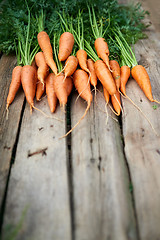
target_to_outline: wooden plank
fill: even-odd
[[[155,135],[150,126],[143,116],[125,99],[123,99],[123,105],[125,114],[123,117],[123,131],[125,146],[125,152],[129,167],[133,186],[135,203],[139,229],[140,239],[144,240],[155,239],[159,239],[160,235],[160,230],[159,226],[160,220],[160,180],[159,176],[160,168],[160,138]],[[158,58],[158,55],[160,48],[158,48],[158,39],[156,38],[154,33],[148,31],[149,38],[141,41],[135,46],[136,56],[138,60],[139,64],[143,64],[146,68],[150,77],[154,98],[160,100],[160,92],[159,94],[160,84],[159,80],[160,72],[160,66]],[[144,113],[149,119],[160,136],[160,105],[157,105],[157,109],[155,111],[153,108],[154,103],[149,102],[146,98],[143,93],[134,80],[130,80],[127,85],[127,93],[138,106],[142,109]],[[154,46],[152,40],[154,37]]]
[[[14,67],[16,64],[16,58],[13,56],[7,56],[3,55],[0,61],[0,115],[0,205],[2,202],[3,196],[9,169],[12,155],[13,148],[15,143],[19,124],[22,107],[24,99],[24,95],[21,90],[18,93],[14,101],[10,107],[9,110],[9,117],[7,121],[6,118],[6,101],[11,80],[12,71]]]
[[[103,240],[108,239],[116,240],[119,239],[123,240],[132,239],[137,239],[137,234],[135,224],[135,222],[129,189],[129,182],[123,152],[123,148],[121,140],[121,134],[119,124],[109,117],[108,125],[106,122],[106,115],[98,109],[97,105],[93,102],[87,115],[79,125],[72,133],[71,140],[72,138],[71,146],[72,158],[74,211],[74,217],[75,223],[74,228],[75,240],[95,240],[99,239]],[[75,105],[75,97],[72,102],[71,113],[71,120],[72,126],[80,119],[85,109],[86,105],[83,100],[79,99]],[[97,96],[99,106],[103,108],[105,103],[103,98],[99,93]]]
[[[60,136],[64,135],[65,131],[65,114],[58,108],[55,115],[50,114],[46,97],[39,103],[35,105],[47,114],[54,115],[64,121],[62,122],[49,118],[45,117],[38,112],[34,110],[32,116],[30,115],[28,103],[26,106],[22,123],[15,161],[11,171],[9,186],[3,230],[3,239],[7,236],[8,232],[6,229],[10,226],[15,229],[21,218],[25,209],[27,209],[24,217],[23,218],[23,223],[17,234],[16,239],[36,239],[40,240],[49,239],[62,239],[71,240],[71,234],[70,211],[69,191],[67,171],[67,152],[66,139],[59,140]]]

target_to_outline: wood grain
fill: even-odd
[[[139,229],[140,239],[144,240],[155,239],[159,239],[160,233],[159,223],[160,221],[160,177],[159,179],[160,166],[160,105],[156,104],[158,109],[154,110],[153,107],[154,103],[149,102],[146,98],[136,82],[132,78],[127,85],[127,93],[132,100],[139,106],[153,125],[159,136],[157,137],[149,124],[141,113],[137,111],[131,103],[125,99],[123,99],[123,105],[125,114],[123,117],[123,131],[125,146],[125,152],[129,167],[133,186],[135,203]],[[159,80],[160,72],[160,65],[158,60],[158,53],[159,51],[158,44],[153,46],[153,42],[151,40],[153,37],[152,32],[148,32],[149,39],[140,41],[135,47],[135,53],[139,64],[141,64],[145,66],[150,77],[154,98],[160,100],[160,92],[159,94],[160,84]],[[154,43],[158,42],[158,39],[154,38]],[[155,52],[155,46],[157,50]]]
[[[103,240],[108,239],[136,239],[137,234],[134,220],[133,211],[129,189],[129,182],[123,153],[123,149],[119,124],[110,118],[106,125],[106,114],[99,110],[96,104],[93,102],[87,115],[79,125],[72,133],[72,140],[71,144],[73,176],[73,190],[75,222],[75,227],[74,231],[76,240],[95,240],[99,239]],[[79,99],[75,105],[75,100],[73,99],[71,111],[71,117],[72,127],[79,120],[85,109],[86,104],[83,100]],[[99,93],[97,97],[99,107],[103,109],[105,104],[104,99]]]
[[[14,145],[16,141],[16,137],[17,135],[20,118],[21,113],[24,100],[24,94],[20,91],[19,91],[9,109],[9,116],[7,121],[6,118],[6,101],[8,93],[10,82],[11,82],[12,72],[13,69],[16,64],[16,60],[15,56],[7,56],[3,55],[0,61],[0,115],[0,205],[2,202],[3,196],[9,169],[12,156],[12,153]]]
[[[32,115],[30,115],[29,106],[27,103],[24,115],[17,150],[15,161],[11,171],[4,223],[3,226],[3,238],[5,239],[7,232],[6,230],[9,225],[14,229],[20,220],[24,210],[27,209],[24,217],[22,226],[17,233],[17,239],[36,239],[40,240],[49,239],[62,239],[71,240],[70,210],[68,178],[67,169],[67,154],[66,139],[59,140],[59,137],[65,133],[65,114],[58,108],[55,116],[63,120],[63,123],[53,119],[44,117],[42,114],[35,110],[34,110]],[[46,97],[41,102],[36,104],[37,107],[51,116],[55,115],[50,113]]]

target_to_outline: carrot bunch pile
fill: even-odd
[[[90,107],[93,98],[91,88],[93,86],[96,94],[98,79],[103,87],[103,93],[107,104],[111,101],[113,111],[118,117],[121,113],[121,95],[126,95],[125,87],[131,73],[133,77],[137,82],[149,100],[159,102],[153,99],[149,77],[144,67],[138,65],[134,54],[131,49],[129,39],[126,40],[126,35],[119,29],[125,29],[125,26],[119,26],[117,22],[113,26],[114,22],[108,13],[108,18],[100,17],[95,14],[95,7],[92,5],[87,5],[84,14],[80,8],[75,16],[61,11],[54,13],[59,23],[59,30],[52,29],[48,34],[45,28],[45,20],[43,8],[40,15],[32,16],[38,23],[33,31],[31,27],[31,11],[27,4],[28,14],[28,22],[23,30],[27,32],[22,38],[22,31],[17,36],[17,60],[18,65],[13,70],[11,83],[8,95],[6,109],[12,103],[17,92],[21,85],[31,109],[35,108],[34,103],[34,97],[38,101],[42,99],[42,95],[46,93],[50,110],[53,114],[55,112],[58,100],[63,111],[74,86],[78,92],[79,96],[87,102],[87,107],[82,117],[78,122],[65,136],[71,132],[80,122],[86,115]],[[89,19],[86,30],[83,22]]]

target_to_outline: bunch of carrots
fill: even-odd
[[[38,110],[34,105],[34,101],[35,95],[37,102],[41,100],[43,94],[46,93],[51,113],[55,112],[58,100],[63,111],[66,107],[68,97],[71,93],[73,85],[78,92],[78,96],[82,98],[87,102],[87,106],[83,115],[73,128],[64,136],[67,136],[75,128],[86,115],[91,105],[92,97],[91,85],[93,86],[96,94],[98,79],[103,87],[103,93],[107,104],[111,101],[114,113],[119,116],[122,110],[121,103],[121,95],[125,95],[129,98],[126,94],[125,87],[131,73],[133,78],[135,79],[150,101],[160,103],[153,99],[150,80],[148,74],[143,66],[138,65],[134,54],[129,44],[120,30],[117,25],[111,30],[112,35],[107,35],[108,39],[116,46],[120,54],[114,59],[110,59],[110,51],[105,37],[108,30],[111,27],[109,23],[104,29],[104,22],[103,18],[97,19],[94,8],[95,7],[87,5],[88,14],[93,38],[89,39],[85,38],[84,24],[82,10],[78,12],[75,25],[72,18],[67,19],[66,14],[62,15],[58,13],[59,19],[61,22],[61,36],[55,33],[52,40],[44,28],[43,10],[42,12],[41,21],[39,25],[37,37],[37,43],[33,48],[31,43],[28,44],[31,22],[30,10],[28,7],[28,22],[25,40],[18,36],[17,59],[19,59],[18,65],[13,70],[12,75],[12,79],[7,99],[6,109],[8,110],[9,106],[13,101],[17,92],[21,85],[31,109],[34,108]],[[94,46],[93,44],[94,37]]]

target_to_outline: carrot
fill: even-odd
[[[55,76],[54,73],[50,73],[47,77],[45,81],[46,83],[46,90],[47,98],[50,109],[50,110],[52,113],[55,112],[56,107],[57,103],[57,99],[54,88],[54,82],[53,84]]]
[[[107,91],[108,91],[110,95],[112,95],[116,94],[116,86],[113,78],[111,73],[102,60],[97,60],[95,63],[95,70],[98,78],[101,82],[103,86],[104,87],[105,87]]]
[[[69,91],[67,87],[67,85],[70,85],[72,81],[70,77],[67,77],[64,82],[64,74],[60,74],[59,76],[55,76],[54,79],[53,84],[56,95],[60,103],[60,105],[64,110],[65,105],[67,104],[67,100]]]
[[[69,56],[66,61],[65,64],[64,70],[65,78],[72,75],[75,71],[77,67],[78,63],[78,59],[74,56]]]
[[[94,45],[99,58],[101,58],[105,63],[110,70],[109,59],[109,52],[108,45],[104,38],[97,38],[95,41]]]
[[[122,106],[121,108],[121,102],[119,90],[121,81],[120,80],[120,68],[119,63],[115,60],[110,60],[109,62],[111,70],[111,73],[115,81],[116,86],[117,90],[115,95],[111,95],[111,100],[113,107],[116,112],[115,114],[118,116],[120,115],[121,110]]]
[[[116,94],[111,96],[111,100],[113,107],[116,112],[116,115],[119,116],[121,111],[121,103],[120,94],[117,90]],[[118,98],[118,102],[117,100]]]
[[[120,77],[121,75],[120,80],[121,81],[120,88],[121,92],[126,96],[126,87],[125,87],[128,80],[130,76],[130,67],[126,65],[122,66],[121,65],[120,73]]]
[[[110,96],[108,92],[105,87],[103,87],[103,91],[106,103],[108,104]]]
[[[80,69],[79,69],[77,70],[76,70],[73,76],[73,82],[79,94],[81,93],[81,97],[85,100],[87,101],[88,105],[90,105],[92,100],[92,96],[90,88],[90,84],[88,84],[88,75],[84,70]]]
[[[36,86],[35,71],[34,67],[33,67],[29,65],[26,65],[22,67],[21,76],[21,81],[24,92],[27,100],[30,105],[31,109],[33,108],[31,107],[34,107],[33,99],[34,99],[36,88]]]
[[[78,60],[80,66],[82,70],[83,70],[89,73],[90,75],[90,72],[87,66],[87,52],[83,49],[79,49],[76,54],[76,56]]]
[[[38,80],[37,75],[37,66],[35,60],[34,60],[31,65],[35,70],[35,75],[36,87],[37,85],[36,90],[36,100],[39,101],[40,101],[40,99],[43,94],[45,90],[45,83],[43,84]]]
[[[65,81],[65,84],[67,92],[67,96],[69,96],[71,92],[73,87],[73,83],[71,77],[67,77],[67,81]]]
[[[52,47],[50,41],[50,39],[48,35],[45,31],[42,31],[38,33],[37,37],[39,45],[44,54],[45,60],[47,64],[52,70],[55,74],[56,76],[57,74],[57,67],[53,59],[53,52]]]
[[[37,69],[36,60],[32,62],[32,66],[35,68],[36,72],[35,71],[36,75],[35,77],[36,79],[36,86],[37,84],[36,91],[36,100],[39,101],[41,100],[41,97],[45,91],[45,80],[42,84],[41,80],[40,82],[38,78],[38,73]],[[49,73],[49,69],[47,65],[48,70],[46,74],[47,76]],[[35,57],[36,59],[36,56]]]
[[[114,79],[116,84],[117,90],[119,90],[121,81],[120,78],[120,68],[119,63],[115,60],[110,60],[109,63],[110,67],[112,71],[112,75]]]
[[[21,74],[22,68],[21,66],[17,66],[13,69],[12,74],[12,78],[10,86],[9,91],[7,98],[6,110],[7,108],[7,111],[9,106],[13,101],[17,92],[21,85]]]
[[[35,60],[36,59],[34,59],[31,65],[35,70],[35,80],[37,84],[37,66]],[[27,65],[27,64],[26,63],[26,65]]]
[[[38,80],[44,85],[44,80],[49,72],[49,68],[47,64],[46,63],[45,59],[44,54],[43,52],[38,52],[35,56],[35,61],[38,68],[37,75]]]
[[[74,43],[74,37],[72,33],[68,32],[64,32],[60,37],[59,42],[59,50],[58,57],[59,61],[64,61],[68,58],[72,51]]]
[[[97,76],[95,70],[94,61],[92,59],[88,59],[87,61],[87,65],[89,70],[91,74],[90,80],[91,86],[92,84],[95,88],[97,84]]]
[[[159,103],[158,101],[153,99],[152,92],[151,84],[150,81],[149,76],[145,68],[141,65],[137,65],[133,67],[131,71],[132,76],[136,81],[146,96],[151,102],[155,102]]]
[[[90,107],[92,100],[92,96],[90,86],[90,84],[88,84],[88,75],[84,70],[80,69],[77,69],[73,75],[73,80],[75,87],[80,95],[81,92],[81,97],[85,100],[87,101],[88,105],[85,111],[85,112],[78,122],[74,125],[72,129],[70,130],[63,136],[61,138],[65,137],[71,133],[81,121],[86,115]]]
[[[128,43],[120,30],[118,28],[116,35],[115,33],[115,38],[117,41],[121,49],[122,56],[123,56],[122,60],[127,63],[128,67],[129,65],[132,67],[131,72],[132,77],[134,78],[146,96],[151,102],[155,102],[159,104],[160,104],[160,102],[155,99],[153,99],[152,90],[152,89],[149,76],[146,70],[142,65],[138,65],[135,54],[134,53],[132,50],[132,49]]]
[[[43,85],[42,82],[38,81],[37,82],[36,95],[36,100],[39,101],[41,100],[41,97],[45,91],[46,85],[45,81]]]

